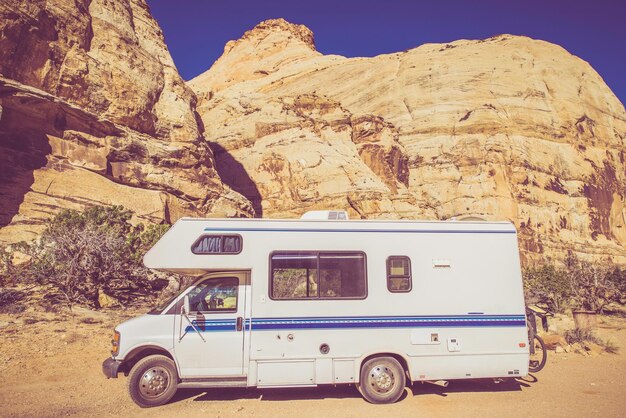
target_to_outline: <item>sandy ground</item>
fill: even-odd
[[[358,417],[379,415],[388,416],[512,416],[623,417],[626,413],[626,319],[602,318],[597,334],[605,339],[609,338],[621,348],[619,354],[604,354],[593,357],[570,353],[557,354],[551,351],[545,369],[534,376],[498,384],[488,381],[457,381],[444,388],[428,384],[416,384],[408,388],[404,397],[394,405],[371,405],[364,401],[353,386],[294,389],[257,390],[253,389],[180,390],[170,404],[158,408],[141,409],[131,401],[126,391],[126,378],[106,379],[101,371],[101,362],[107,357],[112,327],[124,318],[118,313],[84,313],[71,317],[22,315],[18,317],[0,314],[0,416],[115,416],[152,417],[239,416]]]

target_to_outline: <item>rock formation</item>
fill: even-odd
[[[195,96],[179,76],[167,49],[160,29],[151,16],[144,0],[86,0],[18,1],[0,0],[0,227],[0,243],[31,239],[41,230],[47,218],[62,208],[78,208],[91,204],[121,204],[134,210],[140,218],[153,222],[171,222],[182,216],[251,216],[253,212],[249,202],[222,183],[215,169],[213,155],[203,137],[203,127],[195,111]]]
[[[507,34],[480,41],[462,40],[443,45],[427,44],[408,51],[369,58],[348,58],[317,53],[310,29],[280,19],[265,21],[226,46],[223,55],[208,71],[186,84],[177,73],[159,28],[143,0],[19,0],[0,0],[0,244],[35,237],[50,216],[62,208],[78,208],[92,204],[121,204],[134,210],[139,218],[150,222],[172,222],[182,215],[296,217],[308,210],[327,208],[347,209],[353,218],[447,219],[472,216],[513,221],[519,229],[522,252],[527,261],[561,259],[571,249],[585,257],[626,263],[626,111],[601,78],[587,63],[550,43]]]
[[[240,39],[227,44],[223,55],[208,71],[188,83],[198,96],[197,108],[206,128],[205,136],[214,149],[218,171],[226,183],[249,198],[262,216],[297,216],[308,209],[347,208],[353,217],[446,219],[469,216],[511,220],[519,227],[523,255],[528,260],[561,259],[569,249],[587,257],[626,262],[626,167],[625,163],[626,117],[624,107],[590,65],[556,45],[519,36],[503,35],[480,41],[461,40],[446,45],[428,44],[408,51],[371,58],[348,58],[322,55],[315,50],[311,31],[280,19],[263,22]]]

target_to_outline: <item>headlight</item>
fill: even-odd
[[[115,329],[113,338],[111,341],[112,346],[111,353],[113,357],[117,356],[119,352],[120,344],[120,333],[116,330]]]

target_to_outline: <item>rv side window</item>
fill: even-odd
[[[203,235],[193,244],[191,249],[194,254],[240,254],[242,247],[242,237],[238,235]]]
[[[390,256],[387,260],[387,287],[390,292],[409,292],[412,287],[411,268],[409,256]]]
[[[318,298],[317,261],[317,254],[313,253],[276,253],[271,256],[271,268],[272,272],[271,295],[273,299],[293,299]]]
[[[303,299],[366,298],[366,277],[365,254],[360,252],[276,252],[271,255],[270,295],[272,299],[282,299],[286,300]]]

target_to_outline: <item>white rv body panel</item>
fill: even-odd
[[[193,329],[189,329],[189,324],[183,316],[177,314],[177,320],[174,324],[174,337],[173,348],[181,377],[188,378],[201,378],[209,376],[232,377],[242,377],[247,375],[249,350],[244,349],[245,336],[243,332],[235,332],[227,331],[219,333],[219,341],[208,339],[204,336],[205,332],[198,333]],[[235,278],[239,281],[238,286],[238,293],[237,310],[243,321],[249,317],[249,308],[246,304],[250,286],[249,272],[229,272],[225,274],[207,274],[206,279],[218,278],[222,277]],[[215,313],[210,316],[210,320],[217,323],[223,321],[227,329],[232,321],[233,313]],[[194,320],[198,319],[190,313]]]
[[[241,278],[237,311],[204,317],[205,330],[187,332],[179,344],[181,315],[171,309],[184,298],[184,293],[159,315],[169,318],[172,335],[169,348],[183,378],[218,378],[222,376],[242,376],[249,386],[268,387],[301,386],[358,382],[362,363],[368,356],[388,353],[402,359],[412,381],[426,380],[524,376],[528,371],[528,345],[520,265],[515,227],[507,222],[454,222],[274,220],[255,219],[180,219],[144,257],[146,267],[165,271],[196,275],[206,280],[233,275]],[[271,298],[271,257],[273,253],[290,251],[356,252],[364,254],[366,269],[366,293],[364,298],[276,300]],[[203,235],[221,235],[241,236],[241,251],[231,254],[194,254],[191,248]],[[411,289],[405,293],[391,293],[387,286],[387,259],[391,256],[405,256],[410,259]],[[203,357],[217,355],[209,347],[225,344],[214,363],[236,365],[221,368],[203,364]],[[235,331],[233,320],[243,320],[243,330]],[[229,321],[230,330],[221,329],[220,320]],[[123,345],[118,359],[125,359]],[[322,353],[322,345],[328,346],[328,353]],[[123,342],[126,330],[121,328]]]
[[[126,321],[116,327],[119,332],[125,336],[120,341],[120,354],[128,355],[143,347],[151,347],[160,348],[172,354],[173,346],[174,317],[170,315],[142,315]]]

